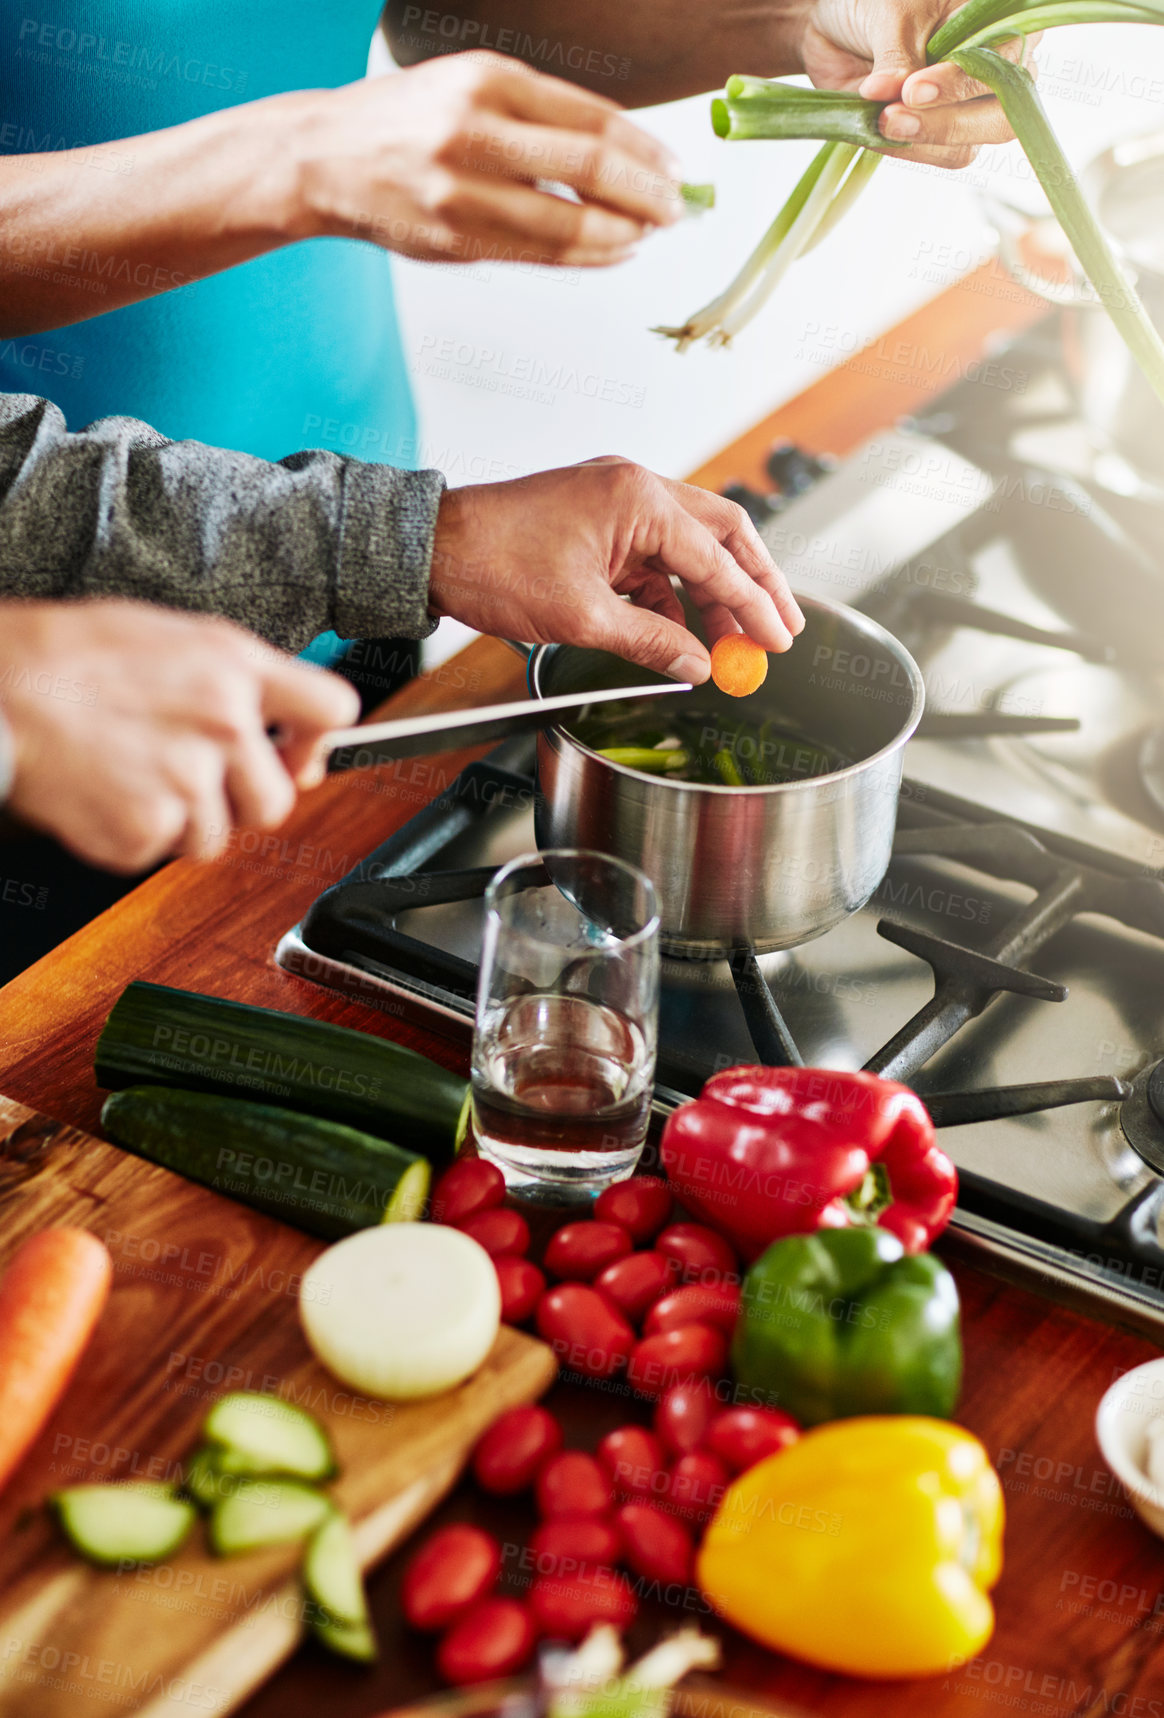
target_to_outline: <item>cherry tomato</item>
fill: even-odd
[[[623,1547],[623,1559],[632,1571],[646,1579],[668,1584],[686,1584],[691,1578],[694,1548],[689,1531],[683,1523],[654,1504],[643,1502],[628,1502],[617,1510],[614,1519]]]
[[[516,1407],[501,1414],[489,1427],[477,1444],[472,1459],[472,1471],[482,1489],[495,1495],[512,1495],[531,1485],[542,1463],[561,1449],[564,1434],[559,1423],[544,1407],[529,1405]]]
[[[738,1320],[740,1304],[740,1287],[732,1282],[719,1285],[689,1284],[673,1290],[652,1306],[644,1326],[645,1335],[652,1335],[693,1323],[703,1323],[711,1325],[730,1337]]]
[[[617,1531],[606,1517],[596,1516],[556,1516],[539,1524],[529,1540],[536,1573],[540,1575],[566,1576],[587,1565],[610,1565],[616,1561],[621,1551],[621,1542]]]
[[[516,1210],[506,1207],[484,1210],[455,1225],[477,1241],[491,1256],[524,1255],[530,1245],[530,1230],[525,1218]]]
[[[495,1257],[494,1262],[501,1293],[501,1317],[504,1322],[513,1325],[524,1324],[533,1313],[546,1285],[542,1272],[530,1260],[511,1254]]]
[[[632,1328],[612,1302],[592,1287],[576,1283],[565,1283],[550,1289],[542,1296],[537,1308],[536,1325],[539,1335],[551,1345],[563,1369],[589,1377],[608,1378],[625,1363],[636,1341]]]
[[[471,1216],[502,1204],[506,1195],[506,1184],[501,1171],[489,1161],[476,1157],[464,1157],[457,1160],[437,1181],[432,1193],[431,1205],[433,1221],[456,1226]]]
[[[628,1380],[642,1395],[658,1398],[672,1385],[695,1378],[717,1376],[725,1370],[728,1354],[728,1344],[723,1332],[705,1324],[690,1324],[646,1337],[637,1343],[629,1358],[627,1374]]]
[[[637,1613],[637,1601],[627,1582],[612,1570],[601,1566],[591,1566],[565,1577],[545,1576],[537,1578],[529,1594],[529,1604],[542,1635],[572,1642],[580,1640],[596,1623],[610,1623],[620,1630],[629,1626]]]
[[[628,1499],[641,1499],[657,1495],[664,1487],[668,1453],[657,1435],[641,1425],[631,1424],[616,1429],[605,1436],[597,1447],[597,1458],[609,1476],[616,1495]]]
[[[617,1222],[628,1231],[637,1246],[650,1241],[666,1222],[671,1210],[672,1196],[669,1187],[659,1178],[648,1176],[637,1176],[611,1184],[601,1193],[595,1203],[594,1215],[597,1220]]]
[[[781,1410],[744,1406],[726,1409],[716,1417],[705,1436],[702,1446],[722,1460],[733,1475],[741,1472],[767,1457],[785,1449],[799,1438],[800,1426],[790,1415]]]
[[[665,1448],[678,1457],[688,1453],[701,1445],[718,1411],[718,1406],[712,1386],[705,1379],[673,1384],[658,1401],[654,1415],[654,1428]]]
[[[611,1506],[611,1490],[607,1474],[594,1457],[579,1450],[569,1450],[551,1455],[543,1464],[536,1475],[535,1492],[538,1508],[544,1518],[566,1515],[603,1515]]]
[[[552,1276],[577,1281],[590,1281],[608,1266],[632,1252],[632,1242],[629,1233],[618,1223],[585,1220],[565,1224],[551,1238],[544,1255],[544,1266]]]
[[[658,1252],[647,1251],[627,1255],[606,1267],[595,1280],[594,1286],[609,1297],[628,1319],[636,1324],[665,1292],[673,1280],[673,1262]]]
[[[439,1630],[490,1593],[500,1572],[502,1560],[501,1546],[493,1536],[473,1526],[456,1524],[437,1530],[416,1550],[405,1569],[400,1602],[407,1621],[417,1630]]]
[[[536,1628],[533,1616],[527,1605],[511,1598],[491,1598],[482,1601],[457,1619],[439,1644],[436,1657],[438,1671],[445,1681],[455,1685],[471,1684],[509,1676],[522,1668],[532,1655],[536,1639]]]
[[[730,1474],[721,1459],[709,1451],[697,1450],[681,1456],[672,1466],[669,1473],[669,1507],[684,1519],[698,1526],[705,1526],[718,1507],[730,1482]]]
[[[679,1280],[686,1283],[721,1284],[725,1278],[738,1282],[737,1258],[729,1243],[715,1231],[703,1225],[689,1222],[671,1224],[657,1236],[654,1244],[657,1251],[674,1260]]]

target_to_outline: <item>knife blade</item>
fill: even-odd
[[[540,729],[599,704],[622,699],[663,696],[693,690],[690,683],[668,682],[641,686],[629,686],[492,705],[469,710],[445,711],[333,731],[324,737],[322,749],[328,756],[328,773],[371,767],[386,762],[450,750]]]

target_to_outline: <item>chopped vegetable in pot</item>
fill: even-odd
[[[571,731],[579,740],[613,762],[649,775],[687,782],[721,786],[769,786],[812,778],[846,767],[852,760],[814,739],[793,722],[773,717],[760,724],[725,715],[713,703],[688,705],[681,711],[669,712],[664,727],[654,700],[629,698],[604,704],[600,710],[573,723]]]

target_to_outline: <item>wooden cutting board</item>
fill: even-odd
[[[476,1438],[500,1410],[538,1397],[552,1380],[556,1364],[547,1346],[504,1327],[486,1365],[466,1384],[429,1402],[395,1405],[363,1399],[345,1390],[312,1359],[299,1330],[296,1298],[300,1276],[322,1243],[0,1096],[0,1271],[23,1238],[51,1224],[79,1224],[103,1238],[115,1262],[114,1292],[77,1375],[28,1460],[0,1497],[0,1718],[75,1718],[78,1711],[139,1716],[228,1712],[293,1651],[303,1631],[295,1546],[224,1560],[209,1555],[199,1528],[178,1557],[154,1569],[99,1572],[79,1562],[64,1546],[42,1503],[49,1491],[65,1484],[117,1478],[172,1478],[197,1441],[200,1422],[218,1395],[240,1387],[273,1392],[307,1407],[329,1428],[342,1470],[332,1490],[353,1521],[362,1562],[368,1566],[397,1545],[453,1485]]]

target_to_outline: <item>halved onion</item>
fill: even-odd
[[[450,1389],[479,1368],[495,1342],[500,1322],[500,1291],[494,1264],[482,1246],[458,1230],[435,1224],[406,1222],[365,1229],[344,1239],[324,1252],[304,1274],[299,1299],[300,1318],[309,1345],[323,1364],[346,1384],[371,1396],[399,1400],[427,1397]]]

